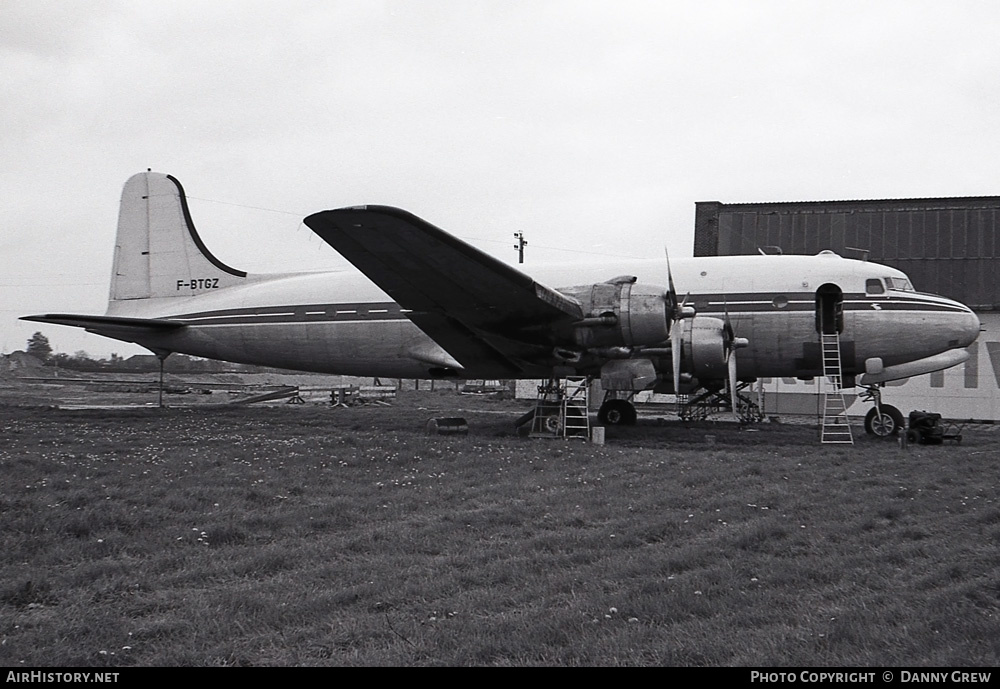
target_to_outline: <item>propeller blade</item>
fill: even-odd
[[[676,319],[672,322],[670,332],[672,363],[672,367],[674,390],[676,394],[680,394],[680,386],[682,347],[681,321]]]
[[[695,308],[687,304],[690,294],[686,294],[683,300],[679,299],[672,276],[668,250],[665,245],[664,249],[666,261],[668,289],[664,296],[668,309],[668,316],[671,320],[670,327],[670,335],[672,362],[672,369],[675,393],[679,394],[681,379],[682,349],[683,339],[683,319],[692,318],[697,314]]]
[[[735,420],[740,421],[738,409],[737,380],[737,366],[736,353],[735,349],[730,349],[727,359],[728,373],[728,382],[730,390],[732,410]]]
[[[666,257],[667,277],[668,283],[667,300],[670,307],[671,317],[675,319],[677,318],[677,308],[679,304],[677,297],[677,293],[673,282],[668,249],[664,245],[665,259]]]
[[[732,412],[735,420],[740,422],[737,387],[737,367],[736,350],[748,345],[748,339],[736,337],[731,321],[728,309],[728,299],[724,297],[724,327],[727,338],[726,351],[729,390],[730,390]]]

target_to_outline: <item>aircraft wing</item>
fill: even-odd
[[[304,219],[306,224],[405,309],[413,322],[465,366],[481,366],[488,361],[507,369],[510,374],[524,367],[515,361],[530,358],[534,349],[553,347],[559,329],[583,317],[580,302],[536,282],[529,276],[401,209],[383,206],[366,206],[318,212]]]

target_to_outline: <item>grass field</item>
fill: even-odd
[[[0,406],[0,666],[435,665],[991,666],[1000,663],[1000,453],[994,445],[1000,434],[969,430],[961,446],[909,447],[862,438],[855,447],[818,446],[815,428],[769,423],[749,432],[725,423],[693,426],[643,419],[635,429],[609,429],[607,445],[516,438],[511,426],[519,405],[460,399],[453,394],[412,393],[391,409],[303,407],[82,411]],[[423,422],[469,404],[467,437],[426,436]]]

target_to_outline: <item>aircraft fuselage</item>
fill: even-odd
[[[815,256],[750,256],[680,259],[672,261],[673,281],[699,316],[728,317],[736,336],[749,339],[749,346],[739,352],[739,378],[821,376],[819,331],[825,299],[839,329],[844,374],[864,373],[866,360],[878,358],[889,367],[966,346],[978,337],[980,323],[971,310],[956,301],[893,287],[908,284],[903,272],[884,266],[828,254]],[[406,317],[406,312],[361,273],[348,271],[277,276],[249,276],[245,285],[217,288],[209,281],[177,286],[192,296],[113,301],[107,315],[141,318],[162,318],[184,323],[184,328],[156,334],[141,343],[147,347],[236,362],[336,374],[422,379],[455,361]],[[649,260],[519,267],[540,282],[565,288],[604,281],[623,274],[636,275],[640,284],[665,284],[665,262]],[[465,365],[463,377],[483,377],[483,373]],[[525,376],[536,377],[545,372],[527,369]]]

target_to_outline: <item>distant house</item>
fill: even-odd
[[[126,359],[120,365],[123,369],[141,371],[147,371],[158,370],[159,366],[158,358],[154,355],[134,355]]]
[[[0,360],[0,371],[31,371],[43,368],[44,364],[41,360],[30,354],[24,351],[19,350],[3,356]]]

